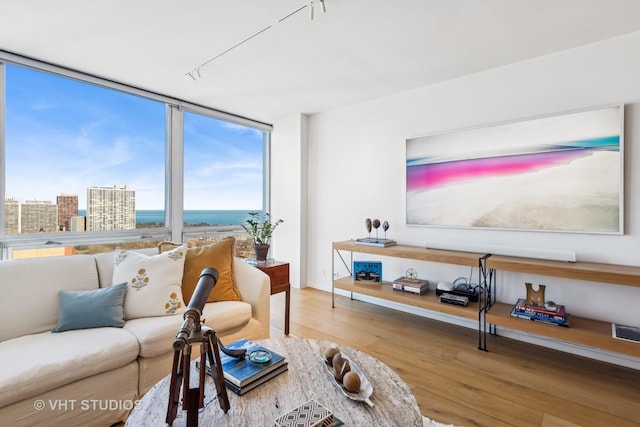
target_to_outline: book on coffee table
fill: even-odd
[[[333,427],[342,426],[344,423],[334,415],[332,411],[328,409],[318,402],[314,400],[310,400],[291,410],[277,418],[274,422],[275,427]]]
[[[260,345],[244,338],[227,345],[226,348],[233,349],[246,349],[246,354],[244,359],[240,359],[229,356],[220,351],[220,359],[225,381],[230,383],[238,387],[242,387],[266,375],[285,364],[286,360],[283,356]],[[263,351],[270,354],[270,360],[263,362],[258,362],[251,360],[250,354],[255,351]],[[199,368],[199,360],[196,360],[196,367]],[[207,365],[207,372],[210,373],[210,369]]]
[[[241,387],[237,386],[226,379],[225,380],[225,384],[227,388],[233,392],[238,395],[242,395],[262,384],[268,381],[282,373],[288,370],[288,364],[286,361],[284,364],[264,375],[253,381],[246,384]]]

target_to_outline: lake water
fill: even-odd
[[[184,213],[184,223],[193,225],[198,224],[221,225],[219,226],[234,225],[239,225],[245,222],[249,217],[249,210],[186,210]],[[136,210],[136,224],[149,223],[164,223],[164,210]],[[86,210],[78,210],[78,216],[86,216]]]

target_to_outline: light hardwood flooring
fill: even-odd
[[[322,339],[362,350],[386,363],[411,387],[423,415],[440,422],[466,426],[640,426],[640,371],[609,364],[497,336],[489,336],[488,352],[477,350],[477,331],[336,295],[336,307],[331,309],[331,293],[309,288],[291,290],[290,334],[299,337]],[[283,337],[284,293],[271,296],[271,337]]]

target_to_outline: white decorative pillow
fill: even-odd
[[[152,256],[129,250],[117,250],[114,259],[113,283],[127,282],[127,289],[124,302],[124,311],[125,319],[170,315],[183,313],[185,309],[181,288],[187,245],[185,244],[170,251]]]

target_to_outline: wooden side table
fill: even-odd
[[[290,274],[289,263],[270,259],[263,262],[259,262],[255,260],[250,260],[249,263],[257,268],[261,270],[269,276],[271,280],[271,295],[273,295],[285,291],[285,318],[284,331],[285,335],[289,335],[289,323],[290,301]]]

